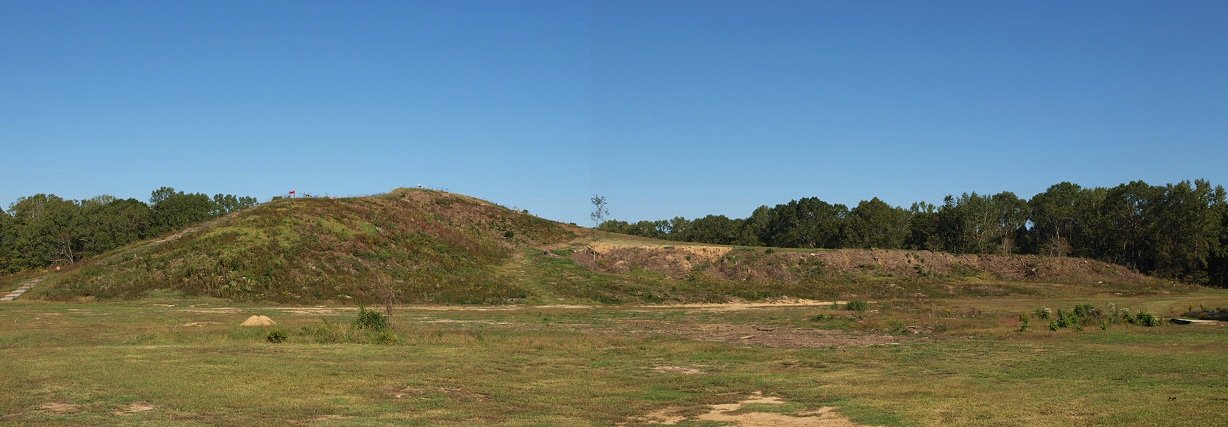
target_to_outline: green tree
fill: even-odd
[[[215,217],[222,216],[230,213],[235,212],[254,206],[258,203],[256,198],[252,197],[241,197],[229,194],[215,194],[212,199],[213,207],[210,215]]]
[[[990,200],[992,209],[997,216],[996,228],[992,230],[995,240],[999,243],[996,249],[998,253],[1007,254],[1015,252],[1017,235],[1026,232],[1026,225],[1028,221],[1030,212],[1027,201],[1023,200],[1011,192],[1002,192],[992,196]]]
[[[909,227],[910,213],[904,209],[893,207],[876,197],[869,200],[863,200],[849,212],[844,233],[844,247],[896,249],[904,247],[910,232]]]
[[[909,226],[909,236],[906,241],[906,247],[919,250],[941,250],[942,245],[939,239],[939,223],[938,206],[922,201],[913,203],[909,210],[910,215]]]
[[[158,204],[169,198],[178,194],[182,194],[182,192],[177,192],[173,187],[163,186],[151,192],[151,196],[149,200],[149,205],[153,206]]]
[[[163,187],[154,191],[150,200],[154,202],[151,207],[150,235],[158,235],[183,228],[191,224],[203,221],[212,217],[215,210],[214,204],[208,195],[198,193],[190,194],[175,191],[171,187]]]
[[[679,216],[677,216],[668,221],[668,235],[671,240],[685,240],[685,237],[688,233],[692,222],[686,218]]]
[[[75,202],[62,199],[56,195],[40,194],[20,199],[10,207],[13,218],[12,264],[19,268],[34,268],[46,266],[55,262],[66,263],[74,263],[82,257],[82,241],[80,236],[83,218],[79,207]]]
[[[1163,276],[1183,278],[1188,281],[1204,283],[1209,279],[1207,271],[1209,257],[1219,250],[1221,214],[1225,201],[1225,190],[1221,187],[1213,186],[1206,180],[1197,180],[1192,183],[1188,181],[1167,185],[1152,203],[1152,217],[1149,222],[1149,248],[1155,272]]]
[[[945,251],[968,253],[1008,253],[1013,251],[1016,232],[1026,225],[1028,213],[1027,204],[1012,193],[1005,192],[990,196],[984,196],[974,193],[965,193],[958,197],[948,196],[944,199],[944,205],[939,209],[936,230],[938,247]]]
[[[683,240],[693,242],[700,242],[718,244],[731,244],[737,239],[739,232],[740,225],[740,220],[733,220],[723,215],[710,215],[692,220]]]
[[[631,234],[631,224],[626,221],[610,219],[602,222],[596,229],[609,232],[627,234]]]
[[[1032,228],[1038,246],[1037,251],[1045,255],[1070,255],[1073,251],[1072,242],[1078,229],[1080,214],[1086,194],[1080,186],[1066,181],[1049,187],[1045,192],[1035,195],[1030,201]]]
[[[774,213],[773,209],[767,206],[760,206],[754,210],[752,214],[744,220],[734,244],[752,246],[764,246],[771,245],[769,237],[769,233]]]
[[[15,271],[17,267],[13,265],[11,260],[12,242],[14,238],[14,219],[4,210],[0,208],[0,273]]]
[[[841,240],[841,230],[843,221],[848,211],[844,205],[827,203],[814,196],[789,202],[788,204],[776,206],[772,222],[769,226],[770,245],[784,247],[823,248],[837,248]]]
[[[1151,254],[1151,232],[1155,230],[1152,221],[1156,202],[1162,194],[1163,189],[1149,185],[1142,181],[1133,181],[1107,190],[1099,210],[1100,214],[1096,225],[1093,229],[1097,240],[1097,248],[1091,251],[1091,256],[1104,260],[1136,268],[1142,271],[1153,271],[1154,263]]]
[[[1219,212],[1220,219],[1219,234],[1219,241],[1217,246],[1211,253],[1208,263],[1208,280],[1210,284],[1221,287],[1228,287],[1228,204],[1220,205]]]
[[[88,203],[83,203],[84,222],[82,231],[83,249],[89,255],[98,254],[139,240],[148,234],[151,218],[151,210],[146,204],[135,199],[114,200],[102,205],[97,204],[97,198]]]

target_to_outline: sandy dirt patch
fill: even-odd
[[[205,321],[201,321],[199,322],[192,322],[184,323],[181,327],[202,327],[210,325],[217,324],[217,322]]]
[[[129,415],[152,410],[156,407],[150,404],[141,402],[134,402],[117,411],[114,412],[115,415]]]
[[[860,426],[828,406],[814,410],[789,414],[772,412],[757,412],[745,408],[746,405],[777,405],[787,403],[776,397],[763,396],[761,392],[756,392],[745,399],[735,403],[710,405],[706,408],[707,412],[691,417],[684,416],[682,408],[668,408],[652,412],[632,419],[630,424],[639,425],[674,425],[687,421],[728,423],[742,427],[855,427]]]
[[[683,309],[703,311],[735,311],[762,308],[816,307],[848,304],[846,301],[824,301],[796,298],[779,298],[764,301],[752,302],[737,300],[724,303],[693,303],[650,305],[638,305],[637,308],[650,308]]]
[[[795,327],[769,327],[734,324],[683,324],[655,321],[633,321],[622,325],[627,333],[634,334],[661,335],[677,336],[702,341],[741,343],[782,348],[806,348],[836,346],[882,345],[897,344],[899,340],[894,336],[882,334],[853,333],[842,331],[794,328]]]
[[[396,399],[401,399],[415,397],[423,397],[427,395],[443,395],[461,401],[477,401],[490,399],[488,395],[471,391],[463,388],[442,386],[438,387],[421,387],[412,386],[389,393]]]
[[[47,413],[56,414],[65,414],[77,412],[80,410],[79,405],[61,402],[48,402],[39,406],[39,410]]]
[[[667,373],[676,373],[688,375],[695,375],[703,373],[701,370],[695,368],[676,366],[669,366],[655,366],[651,369],[656,372]]]

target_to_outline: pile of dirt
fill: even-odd
[[[710,264],[726,257],[733,248],[728,247],[696,245],[674,246],[635,246],[595,243],[573,253],[573,259],[587,266],[595,266],[604,271],[615,273],[625,273],[635,268],[644,269],[664,274],[667,278],[678,279],[685,277],[696,268]]]
[[[263,327],[272,326],[276,324],[272,319],[266,316],[262,315],[253,315],[244,321],[240,326],[245,327]]]

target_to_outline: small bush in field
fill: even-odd
[[[279,329],[275,329],[267,333],[266,340],[271,343],[280,343],[285,342],[288,338],[287,333],[284,331]]]
[[[868,304],[866,301],[856,300],[852,300],[847,303],[845,307],[846,310],[862,312],[868,310]]]
[[[1020,314],[1018,320],[1019,318],[1019,327],[1018,332],[1026,332],[1029,326],[1030,318],[1027,314]]]
[[[358,316],[354,322],[354,326],[359,329],[367,329],[375,331],[382,331],[388,328],[388,322],[386,317],[381,313],[375,310],[368,310],[361,307]]]
[[[1136,315],[1134,324],[1150,327],[1158,326],[1160,324],[1160,320],[1158,316],[1145,312],[1140,312]]]

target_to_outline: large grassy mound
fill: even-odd
[[[1026,295],[1150,294],[1185,290],[1121,267],[1092,260],[1030,256],[955,255],[922,251],[882,250],[811,250],[682,244],[594,231],[553,222],[470,197],[430,190],[403,189],[379,196],[336,199],[321,198],[278,200],[171,235],[130,245],[50,276],[35,292],[34,298],[135,298],[162,291],[239,300],[302,303],[330,302],[347,304],[398,303],[624,303],[717,302],[788,297],[815,299],[875,299]]]
[[[142,242],[112,252],[55,277],[44,295],[51,297],[138,297],[156,289],[242,300],[297,301],[382,301],[390,293],[398,302],[432,302],[488,303],[526,297],[524,291],[497,278],[499,268],[523,248],[565,242],[574,237],[573,228],[469,197],[431,190],[401,189],[384,195],[356,198],[305,198],[274,201],[164,238]]]

